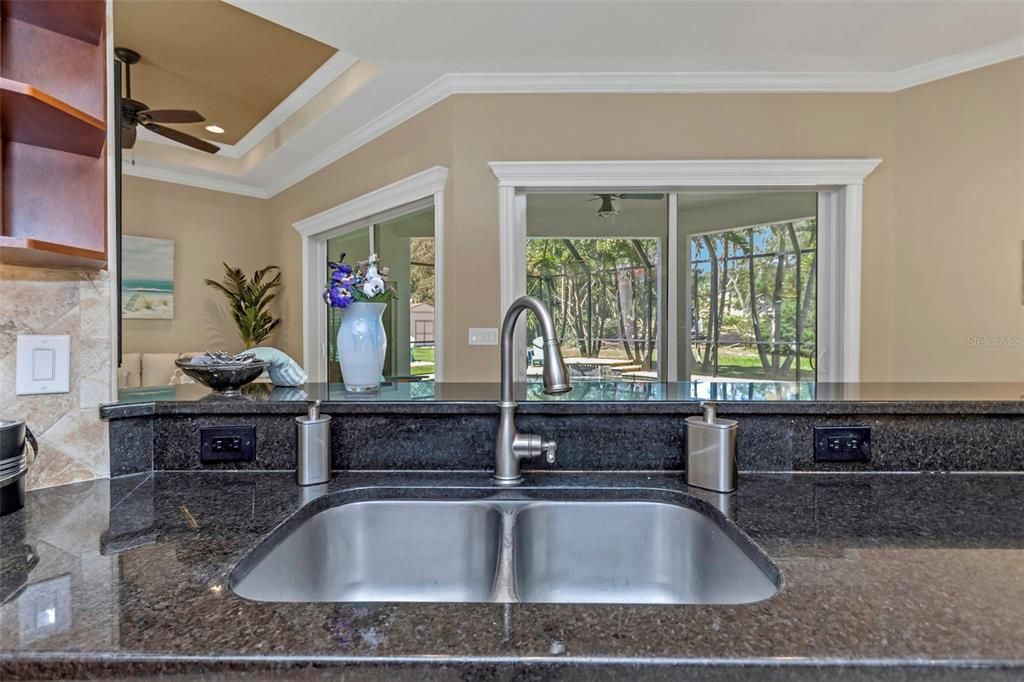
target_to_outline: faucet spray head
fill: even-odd
[[[550,395],[565,393],[572,389],[568,370],[563,360],[557,339],[544,339],[544,349],[545,361],[542,375],[544,392]]]

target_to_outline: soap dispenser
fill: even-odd
[[[321,415],[320,410],[321,402],[315,399],[309,406],[307,416],[296,417],[297,427],[297,463],[296,476],[298,485],[309,486],[328,482],[331,477],[331,462],[330,415]]]
[[[738,423],[734,420],[717,418],[717,404],[710,402],[702,402],[703,416],[694,416],[686,418],[686,480],[688,485],[723,493],[733,492],[737,486],[736,439]]]

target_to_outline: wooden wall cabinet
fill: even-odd
[[[0,0],[0,162],[3,178],[0,200],[0,262],[34,266],[99,270],[107,266],[106,81],[105,0]]]

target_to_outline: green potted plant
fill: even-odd
[[[227,299],[231,313],[246,349],[253,348],[268,338],[280,323],[280,319],[273,316],[267,308],[277,295],[272,290],[282,285],[279,266],[271,265],[255,271],[251,278],[239,268],[224,263],[225,274],[221,283],[207,278],[205,284],[221,291]]]

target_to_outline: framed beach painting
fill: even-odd
[[[122,319],[174,319],[174,241],[170,240],[125,235],[122,240]]]

